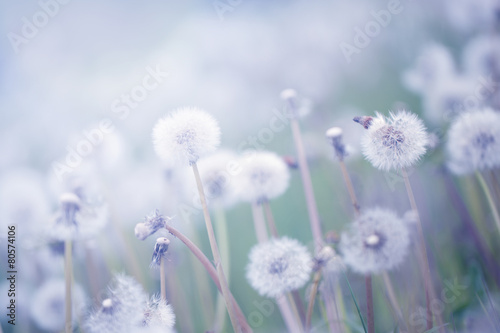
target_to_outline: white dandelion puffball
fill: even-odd
[[[248,202],[260,202],[272,199],[281,195],[285,192],[289,185],[290,173],[287,164],[275,153],[263,151],[253,153],[251,156],[244,157],[240,160],[241,166],[241,172],[238,178],[238,193],[241,199]]]
[[[379,208],[375,208],[366,211],[352,223],[348,231],[342,234],[340,244],[340,249],[342,253],[345,264],[353,270],[362,274],[371,274],[393,269],[403,261],[408,252],[408,248],[410,243],[408,225],[404,220],[399,218],[393,211]]]
[[[296,240],[285,237],[277,239],[273,239],[267,242],[256,245],[251,249],[249,256],[249,262],[246,275],[248,280],[251,285],[261,296],[272,297],[276,297],[280,296],[284,293],[301,288],[309,280],[313,265],[313,261],[306,247]]]
[[[153,129],[153,142],[155,150],[159,157],[166,161],[174,161],[190,165],[197,162],[200,157],[214,151],[220,145],[220,129],[216,120],[208,113],[202,109],[194,108],[183,108],[175,111],[158,121]]]
[[[157,327],[160,328],[165,328],[172,329],[175,324],[175,315],[172,306],[168,304],[166,300],[162,300],[159,295],[153,295],[147,305],[144,316],[144,323],[146,327],[153,328]]]
[[[112,333],[127,332],[134,326],[141,326],[143,319],[143,309],[145,309],[147,302],[147,296],[140,284],[131,277],[124,275],[117,275],[114,279],[112,286],[109,288],[108,297],[102,301],[101,307],[95,310],[87,319],[84,326],[87,332],[93,333],[108,332]]]
[[[496,112],[489,108],[461,114],[452,124],[448,132],[447,150],[449,158],[448,165],[452,172],[459,174],[465,174],[480,170],[491,169],[496,168],[500,166],[500,113]]]
[[[399,111],[396,113],[390,113],[390,117],[387,118],[380,114],[371,120],[366,133],[362,139],[362,146],[363,154],[368,161],[375,167],[382,170],[400,169],[412,166],[425,154],[428,140],[428,135],[425,127],[423,123],[415,114],[405,111]]]
[[[62,279],[51,279],[45,282],[35,293],[31,301],[31,316],[36,325],[40,328],[47,331],[63,331],[65,323],[65,281]],[[74,323],[81,316],[86,305],[86,299],[83,290],[78,284],[74,284],[72,290],[72,315]]]
[[[238,171],[238,158],[234,153],[225,150],[221,150],[207,157],[200,159],[198,166],[206,197],[209,202],[213,202],[222,207],[228,207],[235,203],[238,198],[235,183],[236,176],[235,172]],[[192,192],[197,194],[196,184],[193,184],[193,190]]]

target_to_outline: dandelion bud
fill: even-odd
[[[342,136],[343,130],[339,127],[333,127],[329,129],[328,129],[326,133],[326,135],[334,149],[338,158],[342,160],[347,156],[346,149],[346,148],[342,140]]]
[[[164,257],[168,249],[170,243],[169,239],[168,239],[164,237],[161,237],[157,239],[154,249],[153,253],[152,258],[151,266],[158,265],[160,265],[161,261],[161,258]]]
[[[373,121],[373,117],[369,116],[357,116],[353,118],[353,121],[358,123],[364,127],[365,129],[369,129]]]

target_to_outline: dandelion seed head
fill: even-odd
[[[402,219],[397,216],[393,211],[379,208],[375,208],[366,211],[358,218],[353,222],[348,231],[344,232],[341,237],[340,248],[345,264],[358,273],[365,274],[379,273],[383,271],[390,270],[401,264],[407,254],[410,241],[408,228],[408,224]]]
[[[480,75],[489,76],[493,73],[500,71],[499,64],[500,66],[500,61],[498,58],[498,54],[500,54],[500,37],[488,35],[480,35],[469,42],[463,52],[463,59],[465,70],[470,74],[474,76]]]
[[[234,153],[225,150],[221,150],[207,157],[200,159],[198,166],[205,193],[208,201],[213,202],[222,207],[228,207],[235,203],[238,198],[235,183],[236,176],[232,173],[238,158]],[[195,184],[193,184],[193,192],[198,193]]]
[[[468,112],[461,115],[453,122],[448,132],[447,149],[449,158],[448,165],[451,171],[457,174],[465,174],[477,171],[492,169],[500,166],[500,113],[486,107],[485,109]]]
[[[175,324],[175,315],[172,306],[165,300],[156,294],[152,296],[147,305],[144,315],[144,325],[149,328],[165,328],[172,329]]]
[[[425,127],[423,123],[416,115],[406,111],[400,111],[396,113],[390,113],[390,117],[387,118],[379,114],[372,121],[362,139],[362,147],[364,156],[375,167],[382,170],[400,169],[412,166],[425,154],[428,140],[428,135]]]
[[[199,158],[212,152],[220,145],[220,129],[216,120],[208,113],[202,109],[194,108],[183,108],[175,111],[158,121],[153,130],[153,142],[155,150],[159,157],[166,161],[175,161],[184,164],[192,164],[197,162]]]
[[[285,237],[277,239],[273,239],[265,243],[255,245],[250,252],[246,275],[248,280],[251,285],[261,296],[272,297],[277,297],[286,292],[301,288],[309,280],[312,269],[313,263],[312,259],[306,247],[301,244],[296,240]]]
[[[326,137],[330,140],[330,144],[331,144],[335,151],[336,156],[339,160],[343,160],[347,155],[347,150],[342,138],[343,130],[339,127],[332,127],[326,131]]]
[[[48,280],[41,285],[35,292],[31,301],[31,316],[35,324],[41,329],[49,331],[60,331],[64,329],[65,321],[65,280],[56,278]],[[73,284],[72,314],[74,323],[77,319],[80,315],[81,316],[86,305],[86,298],[83,290],[79,284]]]
[[[143,310],[146,306],[147,298],[146,294],[140,285],[131,277],[124,275],[116,275],[110,287],[109,286],[108,297],[102,303],[101,307],[95,310],[90,314],[85,322],[84,326],[86,330],[91,333],[96,333],[107,332],[111,333],[126,332],[130,331],[131,327],[139,327],[143,319]]]
[[[238,178],[238,189],[240,197],[245,201],[250,202],[260,202],[276,198],[284,193],[289,186],[290,173],[286,163],[279,156],[271,152],[262,151],[254,153],[252,156],[242,158],[240,162],[242,170]]]

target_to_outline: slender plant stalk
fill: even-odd
[[[305,326],[305,332],[309,332],[311,327],[311,323],[312,315],[314,307],[315,299],[317,294],[319,283],[321,279],[321,269],[319,269],[315,274],[313,279],[313,283],[311,289],[309,302],[307,310]]]
[[[65,270],[64,268],[65,274],[65,333],[72,333],[72,281],[73,277],[72,258],[72,241],[67,239],[65,242]]]
[[[266,200],[263,204],[263,206],[265,213],[270,232],[272,236],[276,238],[278,237],[278,233],[275,222],[270,205],[269,201]]]
[[[419,240],[420,254],[421,260],[418,262],[421,263],[421,269],[424,276],[425,291],[426,303],[426,310],[427,330],[432,329],[433,325],[433,315],[430,307],[432,282],[431,277],[430,269],[424,235],[421,221],[417,205],[415,199],[412,187],[407,173],[404,168],[401,170],[411,207],[417,219],[417,227]]]
[[[389,300],[399,320],[406,325],[406,324],[400,305],[398,301],[391,281],[389,276],[387,272],[384,271],[382,274],[383,281],[386,289]]]
[[[226,271],[226,277],[229,286],[230,280],[230,260],[229,241],[229,237],[227,227],[227,223],[225,213],[222,208],[218,207],[215,212],[215,226],[218,239],[219,237],[220,243],[221,259],[223,267],[225,267]],[[224,299],[219,295],[217,299],[216,308],[215,322],[214,327],[214,331],[220,332],[224,331],[224,325],[226,314],[224,303]]]
[[[493,169],[489,171],[492,181],[492,186],[493,186],[497,202],[500,204],[500,185],[497,177]]]
[[[291,121],[291,127],[296,148],[298,157],[298,162],[303,184],[308,211],[315,247],[315,252],[318,253],[323,246],[323,240],[321,227],[318,210],[315,198],[309,169],[307,161],[299,124],[297,119],[293,118]]]
[[[204,267],[214,282],[216,286],[220,293],[222,293],[222,290],[218,275],[218,273],[210,261],[200,249],[184,235],[172,226],[167,224],[165,227],[168,232],[183,242]],[[242,331],[245,333],[251,333],[252,331],[246,320],[245,316],[234,298],[232,294],[229,294],[230,298],[235,310],[236,314],[241,325]]]
[[[356,216],[359,217],[360,213],[360,209],[354,189],[351,178],[347,170],[345,163],[343,159],[339,159],[339,162],[346,187],[350,197]]]
[[[482,174],[478,171],[477,170],[476,175],[483,191],[486,197],[491,210],[493,215],[496,226],[499,232],[500,232],[500,216],[498,210],[496,206],[493,198],[486,182]]]
[[[93,297],[97,296],[99,292],[99,274],[100,270],[96,268],[96,264],[91,250],[85,243],[85,259],[87,275],[88,283],[89,283],[91,292]]]
[[[165,261],[166,261],[165,257],[162,255],[160,259],[160,279],[161,297],[164,301],[165,300],[167,299],[166,290],[166,265]]]
[[[367,275],[365,278],[366,293],[367,309],[367,325],[368,333],[373,333],[375,332],[374,323],[374,317],[373,300],[372,283],[372,279],[371,275]]]
[[[220,255],[209,213],[201,179],[198,169],[197,164],[193,162],[192,167],[196,181],[205,219],[206,227],[212,252],[219,279],[221,286],[222,294],[225,300],[226,306],[234,331],[239,332],[239,328],[238,321],[235,315],[233,305],[230,298],[230,292],[221,263]]]
[[[268,238],[267,230],[266,226],[265,221],[263,214],[261,205],[256,203],[252,203],[252,211],[255,230],[256,236],[259,243],[267,242]]]
[[[190,315],[186,297],[180,292],[179,287],[181,284],[178,274],[168,274],[166,278],[167,278],[167,286],[170,291],[169,298],[169,302],[173,305],[176,310],[176,322],[178,322],[179,330],[181,332],[191,333],[195,332],[193,325],[192,316]],[[172,262],[167,262],[167,269],[171,268]]]
[[[301,333],[300,325],[295,319],[291,308],[289,303],[284,295],[281,296],[276,298],[276,300],[284,321],[287,328],[287,332],[294,333]]]

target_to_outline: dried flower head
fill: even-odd
[[[156,294],[152,296],[150,300],[148,301],[146,309],[144,313],[144,318],[143,322],[144,326],[151,328],[159,327],[170,329],[175,325],[175,315],[172,306],[165,300]]]
[[[310,113],[313,106],[311,100],[304,98],[300,98],[297,92],[293,89],[286,89],[281,92],[280,97],[286,102],[286,106],[289,111],[288,117],[294,117],[301,118],[305,117]]]
[[[47,331],[60,331],[64,329],[65,297],[65,282],[61,279],[50,279],[38,288],[30,302],[31,306],[31,316],[35,324],[40,328]],[[86,304],[86,298],[83,290],[78,284],[74,284],[73,287],[72,311],[73,321],[75,322],[78,317],[81,316]]]
[[[103,300],[101,307],[93,311],[87,319],[84,326],[87,332],[93,333],[110,332],[110,333],[127,332],[134,326],[138,327],[142,324],[143,316],[142,310],[146,305],[147,297],[142,287],[133,278],[123,275],[117,275],[109,289],[109,297]]]
[[[473,112],[468,112],[461,115],[452,123],[448,134],[447,149],[449,157],[448,165],[453,172],[457,174],[467,174],[479,170],[492,169],[500,166],[500,113],[494,111],[491,109],[487,108],[482,110],[477,110]]]
[[[206,197],[211,202],[213,202],[220,206],[227,207],[235,203],[238,199],[234,181],[235,177],[233,172],[234,166],[238,159],[234,153],[225,150],[221,150],[205,158],[200,159],[198,165]],[[196,194],[198,196],[197,190],[193,190]]]
[[[347,155],[347,152],[345,144],[343,143],[342,136],[343,132],[341,128],[339,127],[332,127],[326,131],[326,136],[330,142],[335,151],[336,156],[339,160],[343,160]]]
[[[145,239],[159,230],[165,228],[167,222],[173,218],[166,217],[159,213],[159,210],[157,209],[149,215],[144,218],[144,221],[137,224],[134,229],[135,235],[139,240],[145,240]]]
[[[408,226],[406,222],[398,217],[393,211],[379,208],[375,208],[366,211],[358,218],[354,221],[347,232],[343,233],[341,237],[340,248],[345,263],[356,272],[363,274],[371,274],[393,269],[403,261],[407,253],[410,242]]]
[[[391,112],[389,119],[377,113],[377,116],[371,120],[367,127],[367,132],[362,140],[363,153],[366,159],[371,162],[373,166],[382,170],[400,169],[412,166],[425,154],[428,137],[424,124],[415,114],[405,111],[400,111],[396,113]]]
[[[301,244],[296,240],[285,237],[277,239],[273,239],[267,242],[256,245],[252,248],[249,257],[250,262],[247,267],[247,278],[254,289],[262,296],[275,297],[281,296],[284,293],[301,288],[309,280],[313,265],[311,257],[306,247]]]
[[[202,109],[194,108],[182,108],[168,115],[157,122],[153,130],[153,142],[155,150],[159,157],[165,161],[174,160],[186,164],[192,164],[197,162],[200,157],[214,151],[220,143],[220,129],[216,120],[208,113]]]
[[[74,193],[70,192],[66,192],[61,195],[60,200],[60,209],[56,215],[55,222],[48,230],[49,238],[54,241],[63,241],[67,239],[75,239],[79,238],[84,239],[97,236],[98,234],[106,224],[108,220],[108,213],[106,205],[102,204],[90,204]]]
[[[278,197],[284,193],[288,187],[290,176],[289,170],[284,160],[274,153],[270,152],[262,151],[254,153],[251,157],[241,158],[241,163],[242,171],[238,178],[238,189],[240,197],[245,201],[252,202],[260,202]]]
[[[151,266],[159,266],[161,262],[161,258],[165,256],[169,246],[170,242],[170,240],[165,237],[161,237],[156,240],[156,241],[152,257]]]

